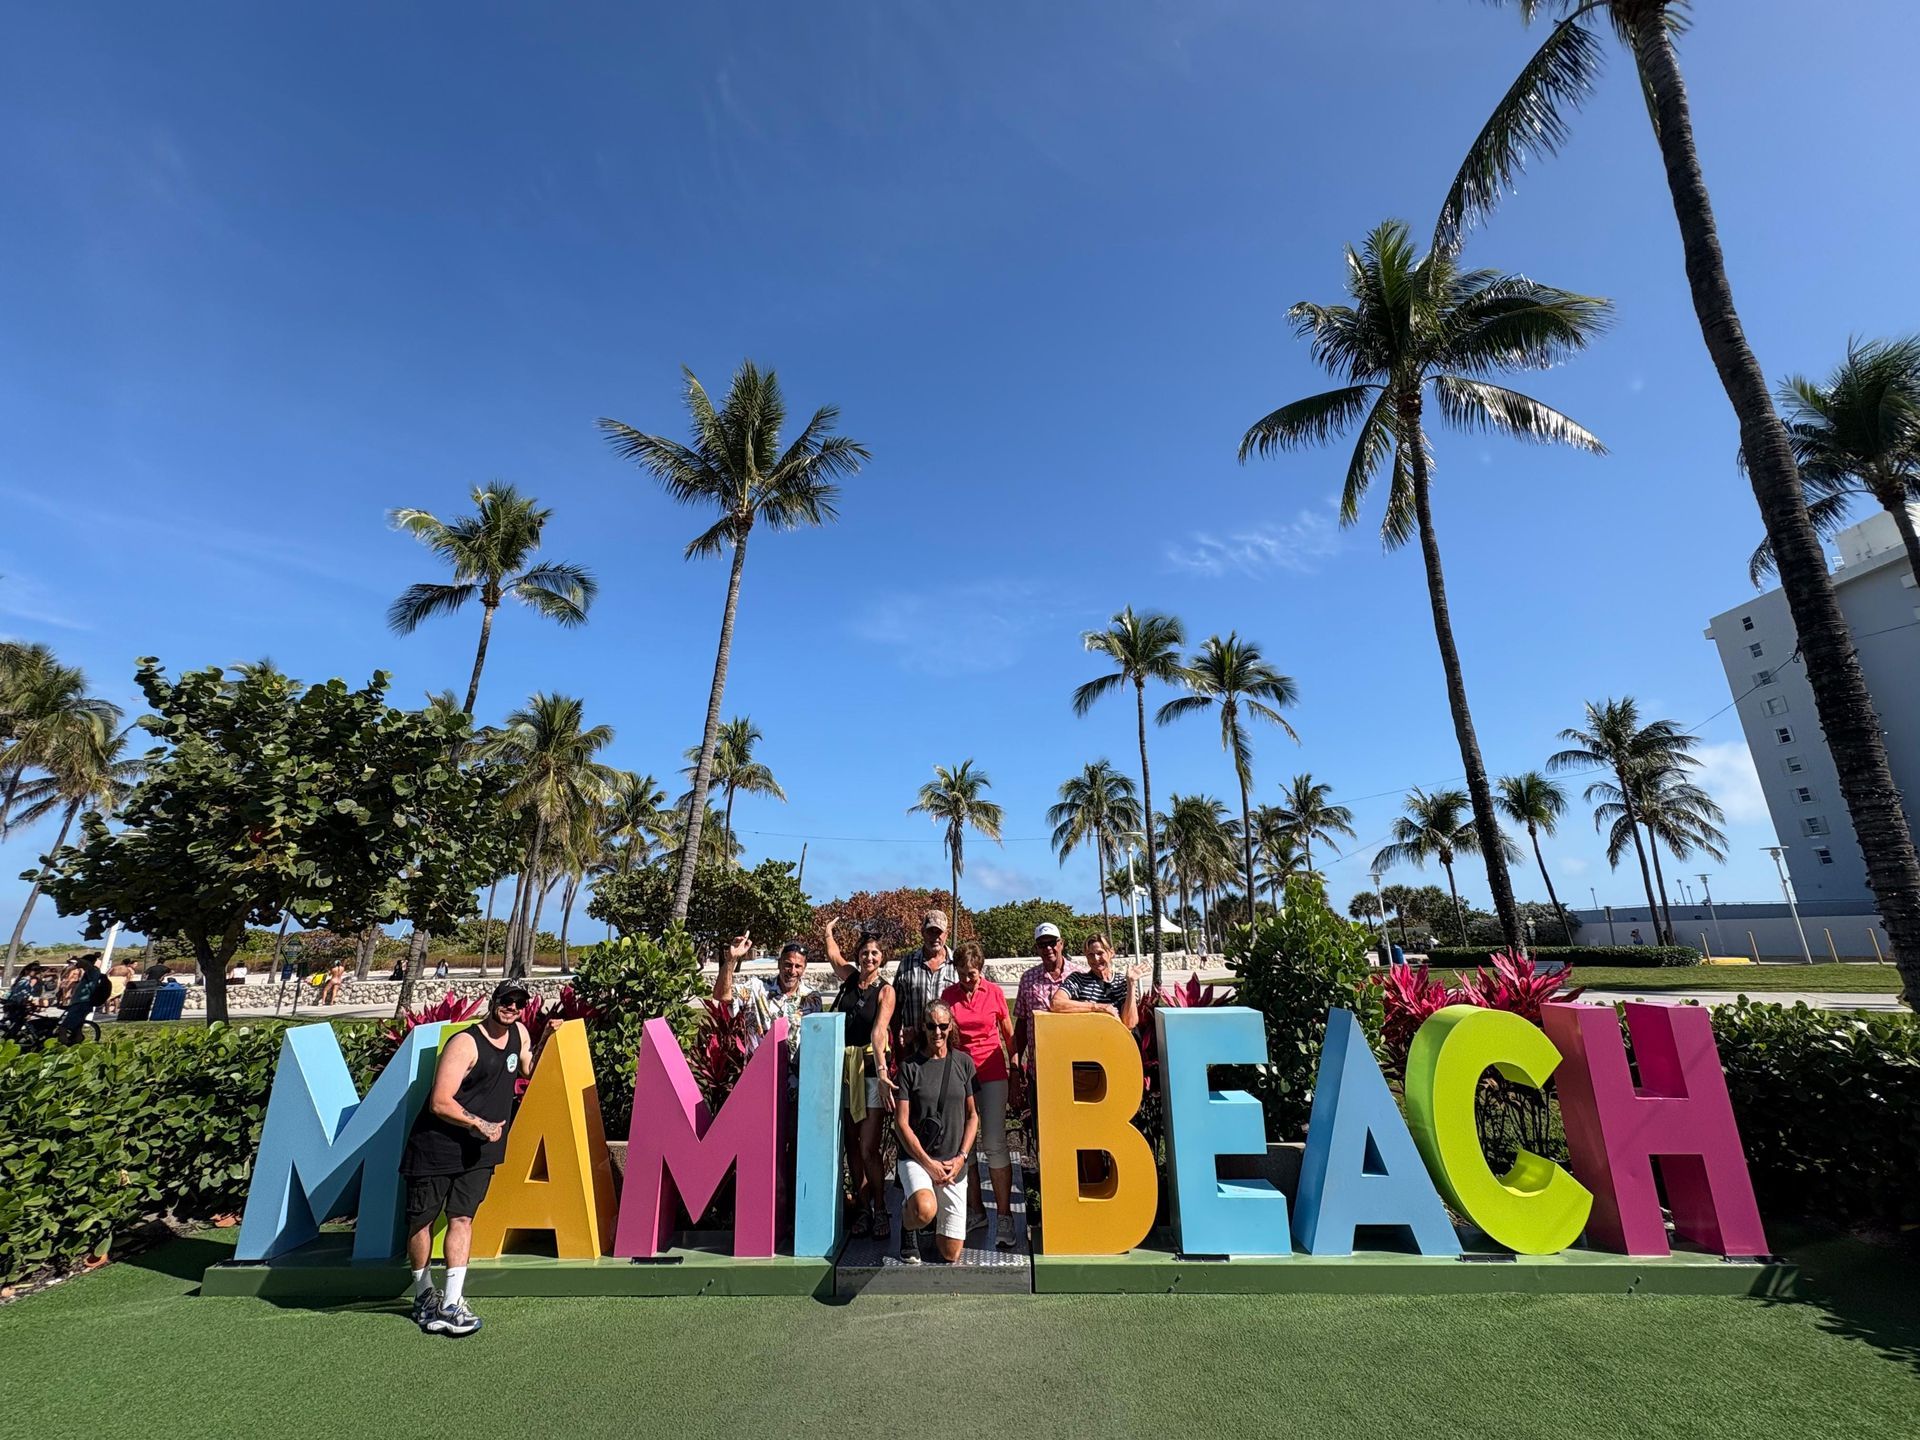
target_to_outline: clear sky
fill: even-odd
[[[1060,780],[1100,755],[1138,770],[1130,705],[1073,718],[1069,692],[1099,670],[1078,637],[1124,604],[1177,612],[1195,639],[1237,627],[1300,683],[1300,745],[1259,735],[1256,801],[1305,768],[1354,805],[1360,839],[1329,872],[1338,902],[1360,887],[1406,787],[1460,776],[1417,555],[1334,523],[1342,450],[1238,467],[1237,437],[1268,408],[1324,386],[1283,317],[1292,300],[1339,298],[1342,246],[1390,215],[1426,230],[1469,138],[1540,36],[1471,0],[1199,0],[1130,4],[737,3],[690,6],[36,6],[14,11],[0,73],[0,632],[47,641],[130,708],[134,657],[152,652],[174,669],[267,656],[308,681],[389,668],[401,702],[465,682],[478,613],[391,636],[382,613],[396,592],[443,572],[383,517],[396,504],[458,513],[474,483],[508,478],[555,508],[546,554],[592,566],[603,586],[589,626],[570,634],[513,610],[497,626],[479,706],[489,721],[536,689],[576,693],[619,734],[612,761],[667,777],[700,734],[726,563],[680,559],[705,523],[605,449],[596,416],[678,434],[681,364],[718,390],[743,356],[777,368],[795,412],[832,402],[873,456],[829,530],[754,538],[725,709],[753,716],[790,803],[742,799],[735,816],[752,855],[798,856],[815,897],[946,877],[933,825],[904,813],[935,764],[974,758],[1007,811],[1005,847],[974,842],[962,897],[975,904],[1046,893],[1095,904],[1092,861],[1055,865],[1042,816]],[[1716,897],[1774,897],[1768,821],[1704,625],[1743,595],[1758,515],[1733,462],[1737,435],[1688,306],[1676,229],[1637,86],[1617,50],[1600,100],[1473,244],[1469,259],[1617,300],[1618,324],[1587,357],[1521,384],[1587,423],[1613,450],[1605,460],[1439,433],[1436,514],[1480,737],[1494,774],[1539,766],[1588,698],[1624,693],[1700,731],[1733,842]],[[1897,1],[1706,0],[1683,46],[1702,152],[1746,326],[1769,373],[1827,369],[1857,334],[1915,328],[1920,146],[1908,105],[1920,12]],[[1154,732],[1155,793],[1236,794],[1212,721]],[[1631,901],[1580,806],[1547,850],[1565,899]],[[0,851],[0,919],[11,924],[44,833]],[[56,941],[75,929],[43,903],[31,936]]]

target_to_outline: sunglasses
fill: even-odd
[[[926,1022],[923,1028],[929,1033],[946,1034],[953,1028],[950,1024],[944,1024],[936,1022]]]
[[[515,998],[508,998],[495,1001],[495,1008],[501,1008],[515,1010],[521,1010],[526,1007],[527,1001]]]
[[[1043,937],[1037,943],[1040,948],[1058,948],[1062,943],[1060,939],[1053,937]]]

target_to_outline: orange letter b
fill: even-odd
[[[1086,1013],[1034,1016],[1036,1116],[1043,1202],[1042,1251],[1050,1255],[1093,1255],[1126,1253],[1146,1238],[1154,1221],[1158,1195],[1154,1156],[1143,1135],[1131,1124],[1143,1094],[1143,1071],[1137,1043],[1129,1031],[1112,1016]],[[1098,1178],[1081,1178],[1081,1156],[1090,1156],[1089,1172],[1100,1166]],[[1086,1067],[1076,1087],[1075,1065]]]

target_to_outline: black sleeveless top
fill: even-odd
[[[883,978],[877,977],[871,986],[863,990],[859,987],[856,977],[844,982],[835,1000],[834,1010],[848,1016],[845,1031],[845,1044],[854,1047],[863,1047],[871,1043],[871,1036],[876,1023],[880,993],[887,983]]]
[[[505,1130],[498,1141],[486,1141],[465,1127],[441,1118],[424,1107],[413,1127],[399,1172],[409,1176],[444,1175],[497,1166],[505,1155]],[[511,1118],[516,1080],[524,1071],[525,1060],[517,1027],[509,1031],[501,1045],[493,1045],[478,1025],[468,1031],[478,1052],[474,1063],[455,1092],[456,1103],[478,1119],[504,1123]]]

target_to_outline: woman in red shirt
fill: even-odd
[[[961,979],[943,992],[939,999],[951,1010],[957,1044],[973,1061],[976,1069],[976,1106],[980,1123],[977,1145],[986,1155],[999,1218],[997,1246],[1005,1251],[1015,1249],[1011,1220],[1010,1158],[1006,1138],[1005,1117],[1009,1075],[1007,1059],[1012,1040],[1013,1024],[1003,991],[984,977],[984,951],[976,941],[961,946],[954,957]],[[969,1156],[969,1231],[984,1224],[986,1216],[980,1193],[978,1168]]]

